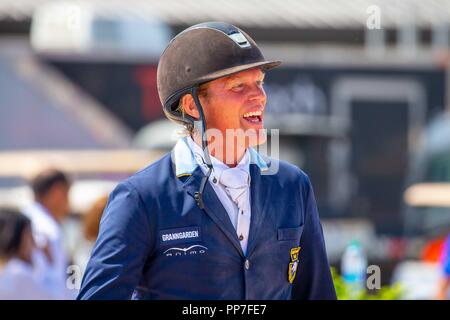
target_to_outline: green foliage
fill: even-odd
[[[362,290],[355,292],[351,286],[344,281],[342,276],[341,276],[336,272],[335,268],[331,268],[331,271],[338,299],[341,300],[396,300],[400,299],[403,293],[403,289],[401,287],[398,283],[391,286],[384,286],[382,287],[374,293],[370,293],[366,290]]]

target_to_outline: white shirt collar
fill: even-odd
[[[194,155],[193,148],[197,148],[202,156],[203,154],[201,147],[194,143],[191,137],[183,137],[178,140],[173,150],[172,159],[175,166],[175,173],[177,177],[187,176],[192,174],[199,165],[199,164]],[[248,148],[246,152],[238,165],[244,166],[248,169],[250,164],[256,164],[262,172],[269,170],[269,165],[267,161],[252,148]],[[214,168],[218,168],[222,167],[222,170],[229,168],[219,160],[211,156],[211,160]],[[193,144],[192,149],[189,140]]]
[[[199,165],[207,168],[206,164],[203,159],[203,151],[201,147],[196,143],[194,141],[191,137],[187,137],[188,144],[194,155],[194,157]],[[219,176],[224,171],[222,170],[230,169],[230,167],[214,156],[210,155],[211,162],[213,166],[213,171],[214,175]],[[250,159],[249,151],[247,148],[244,155],[236,167],[241,169],[249,173],[249,169]]]

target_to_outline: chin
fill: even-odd
[[[241,129],[244,131],[245,141],[245,146],[248,147],[253,147],[264,144],[267,140],[267,130],[263,127],[262,126],[259,128],[254,128],[256,127]]]

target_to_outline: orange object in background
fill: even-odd
[[[430,262],[435,262],[435,263],[439,262],[442,255],[447,237],[447,235],[440,237],[431,241],[427,243],[422,251],[421,257],[423,261]]]

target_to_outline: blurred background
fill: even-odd
[[[70,213],[61,223],[61,233],[69,262],[84,268],[99,219],[91,211],[103,212],[101,201],[123,179],[158,159],[175,145],[174,125],[165,120],[156,89],[156,72],[159,55],[174,35],[195,23],[214,20],[226,21],[241,27],[256,40],[267,58],[280,59],[284,64],[267,75],[265,87],[268,98],[265,120],[267,129],[280,129],[280,158],[296,164],[309,175],[314,185],[330,262],[344,281],[351,282],[345,273],[360,272],[363,265],[378,265],[381,271],[381,286],[401,285],[402,293],[393,298],[424,299],[445,298],[445,243],[450,230],[450,116],[449,112],[450,18],[450,1],[446,0],[291,0],[287,1],[225,0],[208,1],[204,0],[94,0],[88,1],[0,0],[0,206],[23,211],[34,202],[30,182],[37,173],[48,167],[58,168],[69,176],[72,182],[69,193]]]

